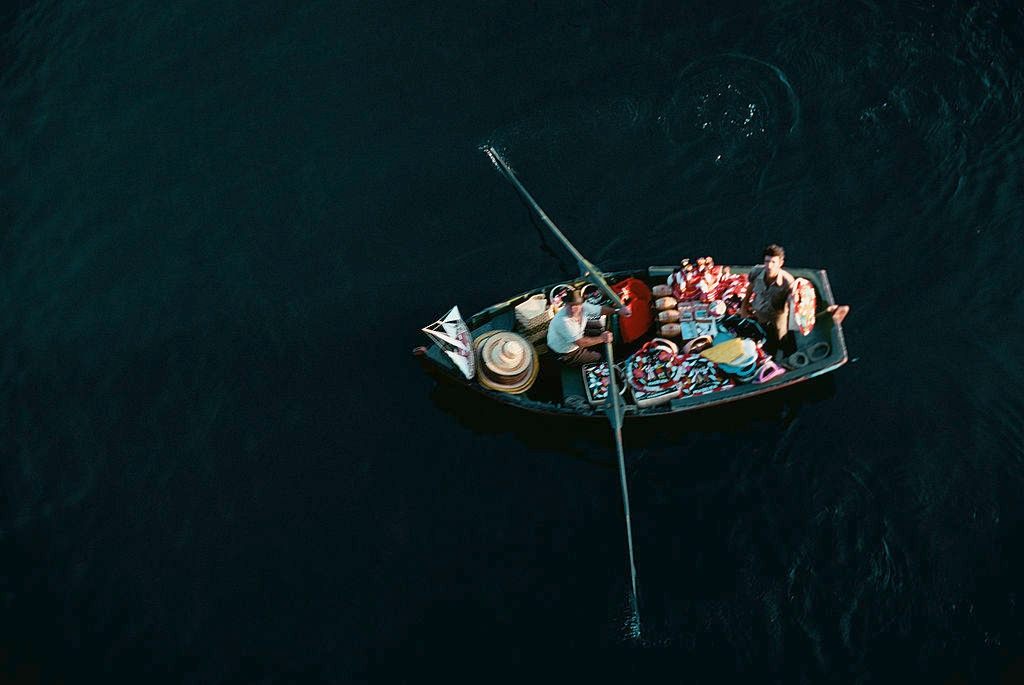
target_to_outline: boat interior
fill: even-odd
[[[841,327],[834,323],[830,315],[822,313],[828,305],[835,304],[826,273],[822,270],[786,268],[794,277],[808,279],[815,288],[818,314],[813,329],[806,335],[796,334],[797,351],[805,354],[795,356],[800,365],[762,383],[742,383],[710,393],[680,397],[654,405],[638,404],[627,384],[621,395],[627,416],[657,416],[722,403],[774,390],[834,370],[847,361],[847,355]],[[604,408],[589,401],[582,368],[563,364],[546,346],[544,336],[533,343],[538,355],[538,371],[536,380],[525,392],[514,394],[493,390],[471,383],[477,390],[499,401],[542,412],[588,416],[604,416]],[[560,283],[555,283],[523,292],[510,299],[487,308],[475,314],[466,321],[474,340],[490,331],[517,331],[515,306],[540,293],[547,294]],[[653,266],[645,269],[604,272],[605,279],[611,286],[627,278],[640,279],[650,287],[665,284],[674,266]],[[616,364],[621,363],[658,334],[657,321],[640,337],[627,343],[622,341],[617,314],[609,322],[615,338],[613,348]],[[433,345],[426,356],[456,377],[452,364]],[[589,282],[582,277],[564,284],[581,288]],[[748,273],[752,266],[731,266],[732,273]],[[681,347],[683,342],[677,338],[675,342]]]

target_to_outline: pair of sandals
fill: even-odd
[[[805,367],[809,364],[823,360],[828,357],[831,351],[830,344],[824,341],[820,341],[809,347],[806,351],[798,350],[788,357],[780,361],[781,365],[789,370],[793,370]]]

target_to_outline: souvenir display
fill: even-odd
[[[678,311],[680,315],[681,336],[683,340],[689,340],[707,335],[714,337],[717,331],[716,319],[708,305],[694,301],[685,301],[678,304]]]
[[[746,294],[748,284],[746,275],[731,273],[729,267],[717,266],[712,257],[708,256],[694,260],[684,259],[668,278],[666,284],[654,286],[651,292],[655,298],[654,308],[659,326],[656,332],[666,338],[680,337],[684,341],[704,336],[714,336],[722,330],[715,323],[724,316],[737,313]],[[679,324],[678,332],[672,324]]]
[[[684,358],[682,365],[683,370],[679,395],[683,397],[706,394],[728,389],[734,387],[735,383],[719,370],[713,362],[699,355],[691,355]]]
[[[608,363],[603,361],[598,363],[587,364],[582,367],[584,386],[588,402],[596,406],[607,402],[610,391],[610,380]],[[620,396],[626,389],[620,370],[616,368]]]
[[[699,277],[693,264],[691,264],[689,259],[683,259],[679,268],[674,270],[667,280],[667,284],[672,290],[673,296],[678,300],[686,300],[695,299],[699,293],[697,289],[697,281]]]
[[[720,299],[727,307],[727,313],[736,313],[746,293],[748,283],[746,274],[733,274],[729,267],[716,265],[711,256],[698,258],[695,262],[688,259],[682,260],[681,264],[667,280],[667,285],[676,299],[680,301],[696,301],[709,302]]]
[[[696,288],[698,292],[698,296],[701,301],[707,302],[717,298],[717,292],[723,273],[723,267],[715,265],[712,258],[709,256],[697,260],[697,273]]]
[[[678,302],[674,297],[663,297],[655,300],[655,308],[659,311],[677,308]]]
[[[746,274],[729,274],[723,276],[719,283],[716,295],[716,299],[721,300],[726,306],[726,315],[738,313],[743,300],[747,293],[749,283]]]
[[[678,384],[671,387],[662,389],[644,390],[632,389],[633,400],[638,407],[647,407],[668,402],[679,397],[680,395],[681,386]]]
[[[652,295],[656,298],[660,298],[672,296],[672,288],[668,285],[655,285],[652,289]]]
[[[743,296],[730,295],[726,295],[722,301],[726,306],[726,316],[739,314],[743,300]]]
[[[680,319],[680,314],[678,310],[670,309],[669,310],[659,311],[657,319],[661,323],[677,323]]]
[[[816,295],[813,284],[805,278],[797,278],[794,283],[793,293],[790,297],[790,317],[789,326],[790,330],[799,330],[802,335],[806,336],[813,330],[815,323]]]
[[[644,406],[661,401],[667,401],[678,394],[678,387],[682,374],[682,358],[677,354],[678,350],[677,346],[669,340],[655,338],[642,346],[635,354],[627,358],[625,363],[626,379],[633,390],[633,396],[639,406]]]
[[[683,340],[689,340],[704,336],[714,336],[717,332],[717,324],[713,321],[698,322],[696,321],[680,321],[681,331],[681,336]]]

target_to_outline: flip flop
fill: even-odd
[[[769,359],[762,367],[758,373],[754,383],[764,383],[777,377],[784,374],[787,370],[770,360]]]
[[[801,351],[795,352],[787,358],[781,360],[781,365],[789,370],[794,370],[806,366],[810,361],[807,355]]]
[[[810,362],[818,362],[828,357],[831,351],[828,343],[824,341],[819,341],[806,350],[806,355]]]

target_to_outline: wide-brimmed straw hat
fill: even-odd
[[[538,360],[536,348],[522,336],[510,331],[492,331],[483,334],[474,342],[479,360],[477,377],[480,383],[487,388],[513,394],[523,392],[531,386],[536,378],[538,370]]]
[[[532,346],[515,333],[499,332],[489,338],[481,348],[481,360],[487,367],[489,371],[502,377],[513,377],[523,372],[530,365],[531,357],[528,350]]]

